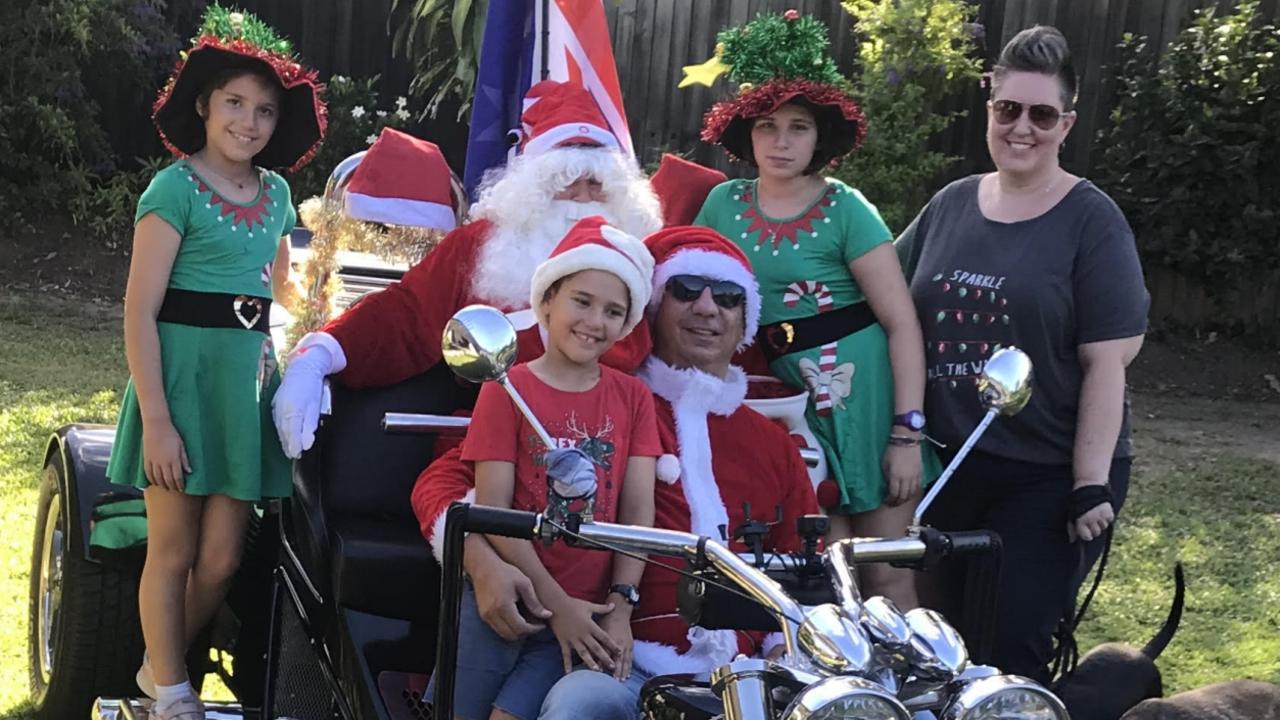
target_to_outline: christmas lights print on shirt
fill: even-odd
[[[772,246],[772,255],[778,255],[782,240],[788,241],[794,250],[798,250],[800,242],[798,234],[802,231],[815,238],[818,233],[814,223],[830,224],[831,220],[825,213],[826,209],[836,206],[837,185],[829,184],[822,196],[802,215],[788,220],[778,221],[767,219],[759,210],[754,197],[756,184],[750,183],[743,189],[739,198],[747,207],[736,219],[746,219],[751,222],[741,235],[743,240],[755,234],[754,252],[758,252],[768,241]]]
[[[930,279],[946,300],[929,319],[936,328],[930,335],[936,339],[926,345],[928,383],[945,383],[951,389],[975,385],[988,357],[1009,342],[1010,322],[1008,299],[1003,289],[1007,277],[954,269],[949,273],[939,272]]]
[[[230,221],[230,229],[235,232],[243,228],[251,239],[256,231],[261,232],[272,218],[271,211],[279,205],[269,194],[276,188],[274,184],[267,176],[265,172],[259,171],[260,191],[255,201],[249,205],[241,205],[228,200],[223,197],[192,170],[187,176],[187,180],[192,184],[194,193],[201,196],[208,195],[204,207],[217,213],[218,222]]]

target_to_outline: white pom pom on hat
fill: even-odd
[[[659,481],[668,484],[673,484],[680,478],[681,470],[681,466],[679,460],[676,455],[668,453],[658,457],[656,468],[656,476]]]

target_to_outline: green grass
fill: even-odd
[[[1180,632],[1160,662],[1169,693],[1232,677],[1252,677],[1280,683],[1280,573],[1276,543],[1280,535],[1280,465],[1223,454],[1193,453],[1154,432],[1139,437],[1140,460],[1104,583],[1080,634],[1082,649],[1108,639],[1142,645],[1155,632],[1166,615],[1172,591],[1172,564],[1180,557],[1187,571],[1188,601]],[[0,299],[0,522],[5,530],[0,541],[0,720],[28,719],[26,650],[28,578],[36,492],[45,440],[60,424],[78,421],[113,422],[126,374],[117,308],[40,300],[25,296]]]

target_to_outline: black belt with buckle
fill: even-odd
[[[807,317],[778,322],[760,327],[756,339],[769,363],[787,354],[803,351],[835,341],[869,327],[878,320],[866,300],[834,310]]]
[[[201,292],[171,288],[166,293],[157,317],[158,321],[199,327],[253,330],[269,335],[270,329],[269,315],[272,302],[271,298],[225,293]]]

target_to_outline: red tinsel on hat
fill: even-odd
[[[770,114],[786,103],[801,98],[823,111],[839,115],[843,132],[834,141],[838,150],[831,163],[835,164],[858,148],[866,137],[866,118],[853,98],[837,86],[808,79],[770,81],[743,92],[730,100],[719,102],[705,115],[701,137],[704,142],[722,145],[734,160],[749,160],[749,125],[739,126],[753,119]]]

